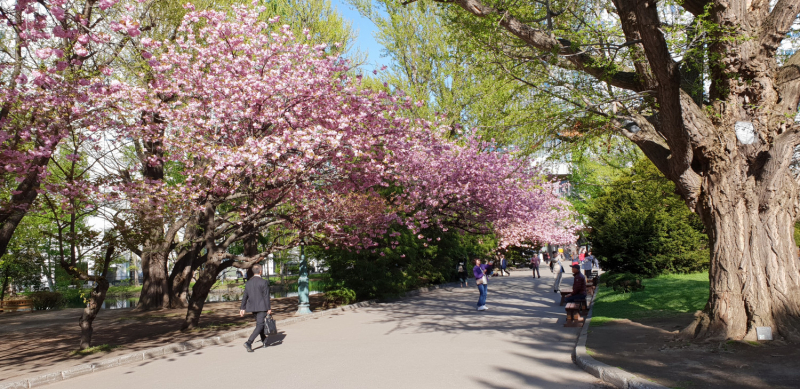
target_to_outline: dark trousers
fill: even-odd
[[[590,269],[588,270],[584,269],[584,274],[587,279],[587,280],[592,278],[592,270]]]
[[[265,320],[267,316],[267,312],[252,312],[253,315],[256,321],[256,327],[254,331],[249,338],[247,343],[252,345],[256,337],[260,335],[260,338],[262,342],[267,339],[268,335],[266,331]]]
[[[569,296],[565,298],[565,302],[568,302],[585,301],[586,299],[586,295],[584,294],[578,294],[580,295],[575,295]]]
[[[533,276],[536,277],[538,272],[538,276],[540,279],[541,275],[539,271],[539,266],[537,265],[532,265],[533,272]]]

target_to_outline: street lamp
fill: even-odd
[[[312,313],[309,307],[309,288],[308,267],[308,263],[305,254],[305,237],[301,237],[300,242],[301,258],[299,268],[298,291],[298,295],[299,303],[296,315],[303,315]]]

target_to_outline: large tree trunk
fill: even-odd
[[[759,196],[758,180],[747,172],[737,172],[732,169],[709,175],[704,186],[699,208],[701,216],[707,227],[711,244],[710,293],[709,302],[704,312],[685,330],[685,334],[712,339],[734,339],[757,340],[756,327],[770,327],[787,340],[800,341],[800,262],[796,257],[797,250],[793,237],[796,216],[795,207],[799,199],[797,186],[786,169],[770,171],[768,163],[762,175],[772,176],[770,190],[775,192]]]
[[[169,295],[168,275],[167,266],[167,257],[168,253],[160,251],[144,252],[141,261],[143,276],[143,282],[140,297],[136,309],[139,310],[148,310],[165,308],[169,307],[170,300]]]
[[[193,274],[205,261],[206,256],[200,256],[201,246],[186,249],[186,251],[180,253],[171,273],[170,278],[170,308],[184,308],[188,307],[189,299],[188,301],[190,283]]]
[[[192,276],[195,270],[205,262],[207,256],[200,256],[203,246],[202,244],[192,242],[200,236],[201,228],[205,227],[205,219],[198,219],[199,215],[189,221],[185,229],[184,240],[191,242],[182,247],[178,254],[169,278],[170,292],[170,308],[184,308],[188,307],[188,293]]]
[[[148,244],[141,256],[141,263],[143,275],[143,284],[136,310],[146,310],[166,308],[170,308],[170,274],[168,270],[168,260],[169,254],[174,248],[174,240],[178,231],[185,225],[185,219],[172,222],[164,235],[161,226],[154,228],[151,233],[151,242],[157,242]]]

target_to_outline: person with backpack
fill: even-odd
[[[459,262],[457,266],[457,272],[461,287],[468,287],[467,277],[466,264],[465,262]]]
[[[489,309],[486,306],[486,302],[488,291],[488,281],[486,275],[488,271],[488,265],[482,265],[480,259],[476,258],[474,261],[475,266],[473,268],[473,272],[479,292],[479,299],[477,305],[477,311],[483,311]]]

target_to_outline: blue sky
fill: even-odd
[[[390,63],[389,58],[381,58],[380,54],[383,47],[375,40],[374,34],[378,28],[369,19],[365,18],[353,7],[344,0],[332,0],[332,4],[339,12],[345,18],[350,20],[354,29],[359,33],[355,45],[360,51],[368,54],[367,64],[364,65],[364,71],[372,71]]]

